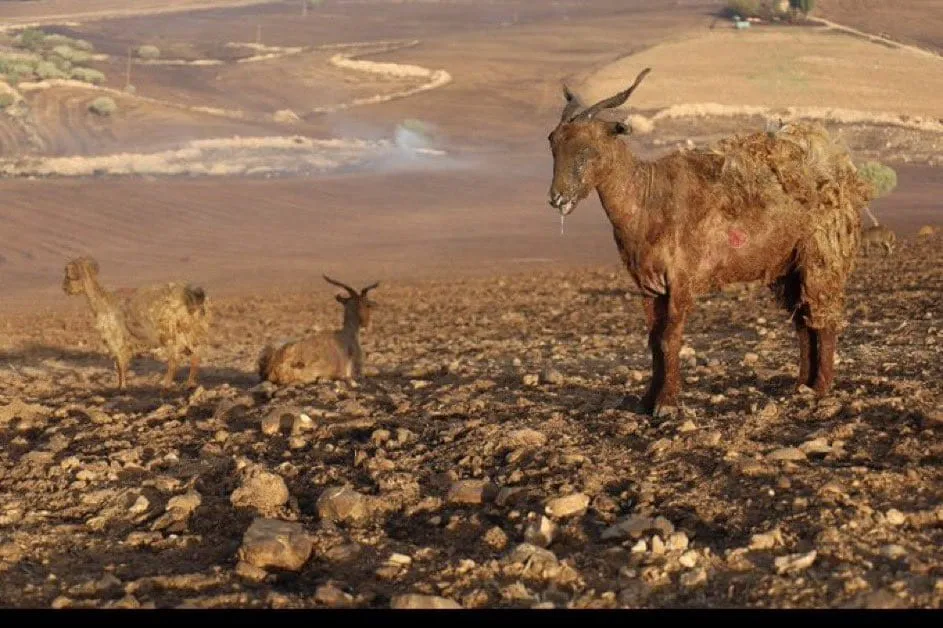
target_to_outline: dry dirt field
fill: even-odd
[[[42,23],[44,30],[86,40],[100,56],[89,64],[108,77],[97,89],[71,82],[18,86],[17,116],[0,111],[0,330],[0,607],[387,607],[459,604],[464,607],[768,607],[939,608],[943,603],[943,317],[943,236],[915,237],[920,225],[940,224],[943,61],[818,27],[757,27],[743,34],[716,20],[719,0],[493,0],[325,0],[301,18],[299,2],[67,0],[0,1],[0,23]],[[856,159],[879,159],[897,169],[898,188],[871,208],[902,240],[892,257],[862,258],[853,276],[833,395],[818,400],[793,390],[798,358],[791,326],[766,291],[739,287],[703,298],[687,329],[681,413],[658,421],[632,411],[649,378],[641,306],[618,259],[609,224],[595,199],[584,203],[561,230],[546,202],[552,167],[545,136],[559,118],[562,79],[589,101],[626,84],[644,64],[656,68],[634,104],[654,129],[628,140],[643,157],[763,127],[769,118],[816,117],[847,143]],[[84,253],[98,258],[105,287],[119,289],[176,277],[198,282],[209,294],[215,320],[199,389],[160,390],[163,363],[145,355],[134,362],[130,389],[122,394],[85,302],[61,293],[63,265]],[[374,323],[363,338],[368,369],[359,386],[326,383],[277,389],[258,380],[255,362],[264,344],[338,325],[341,313],[321,273],[359,285],[380,279]],[[892,14],[881,3],[821,0],[823,18],[939,52],[943,34],[933,2],[912,0]],[[282,521],[286,569],[253,567],[247,554],[262,517]],[[124,92],[127,48],[146,44],[161,48],[160,62],[132,63],[133,93]],[[119,108],[106,119],[88,112],[89,102],[107,92]],[[11,48],[10,30],[0,32],[0,55]]]

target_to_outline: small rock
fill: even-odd
[[[820,437],[805,442],[799,446],[799,449],[807,455],[816,454],[826,454],[831,452],[832,448],[828,443],[827,439]]]
[[[657,535],[652,537],[651,546],[651,551],[653,555],[659,556],[664,554],[666,550],[665,544],[661,537]]]
[[[771,401],[770,400],[763,408],[759,413],[758,417],[763,420],[770,421],[778,417],[779,413],[779,408],[777,404]]]
[[[325,584],[317,587],[315,591],[315,600],[320,603],[326,606],[336,608],[343,608],[351,606],[354,600],[353,596],[346,592],[331,584]]]
[[[689,544],[689,540],[685,532],[681,531],[670,535],[667,540],[667,549],[671,551],[686,550]]]
[[[63,596],[57,596],[51,603],[51,608],[56,609],[60,609],[67,608],[72,605],[72,601],[70,598]]]
[[[356,543],[337,545],[324,553],[325,558],[334,563],[346,563],[351,562],[357,558],[361,552],[361,546]]]
[[[371,441],[376,445],[381,445],[389,440],[392,436],[391,430],[385,429],[377,429],[372,433],[371,437]]]
[[[336,522],[359,523],[368,519],[371,514],[371,505],[367,497],[347,487],[332,487],[323,491],[317,501],[316,506],[319,516],[323,519]]]
[[[747,366],[755,365],[759,359],[759,355],[753,352],[749,352],[744,355],[743,364]]]
[[[589,505],[591,499],[586,495],[582,493],[577,493],[570,495],[549,500],[545,508],[546,514],[555,517],[562,518],[584,514]]]
[[[286,484],[281,476],[270,472],[261,467],[253,465],[244,469],[242,486],[234,491],[231,496],[231,503],[238,508],[243,507],[254,508],[264,515],[274,514],[289,501],[289,494]]]
[[[692,588],[706,584],[708,578],[706,570],[703,568],[690,571],[685,573],[680,576],[679,581],[681,585],[687,588]]]
[[[652,523],[652,527],[657,530],[666,537],[670,535],[674,532],[674,526],[668,519],[663,516],[657,516]]]
[[[559,563],[556,556],[552,551],[538,547],[528,543],[522,543],[517,546],[510,553],[507,558],[508,562],[522,564],[529,564],[539,568],[555,566]]]
[[[438,596],[415,594],[407,594],[392,596],[390,605],[391,609],[462,609],[461,605],[450,599]]]
[[[412,559],[410,556],[398,553],[393,553],[387,560],[388,564],[397,566],[404,567],[411,565]]]
[[[651,518],[639,515],[632,515],[625,518],[621,521],[603,531],[601,536],[604,540],[631,537],[637,538],[642,536],[646,532],[654,527],[654,523]]]
[[[236,575],[251,582],[262,582],[268,576],[268,572],[261,568],[244,561],[239,561],[235,568]]]
[[[797,461],[806,460],[806,455],[801,449],[790,447],[777,449],[766,455],[767,459],[775,461]]]
[[[906,556],[908,553],[907,549],[897,544],[889,544],[881,547],[880,552],[882,556],[891,559],[897,559]]]
[[[306,534],[302,525],[298,523],[259,518],[254,520],[245,533],[238,553],[241,560],[262,569],[275,568],[297,571],[305,564],[311,554],[313,545],[311,538]]]
[[[540,547],[547,547],[552,543],[557,533],[557,526],[549,519],[543,515],[539,515],[526,526],[524,533],[524,537],[527,542]]]
[[[290,407],[278,407],[271,411],[262,419],[261,426],[262,432],[267,435],[274,435],[280,432],[290,432],[294,426],[296,417],[300,414],[298,408]]]
[[[172,497],[168,502],[166,506],[166,513],[156,520],[152,526],[152,530],[162,530],[170,527],[176,523],[182,523],[185,525],[187,521],[192,514],[202,503],[202,498],[200,494],[194,490],[190,490],[185,494]]]
[[[539,374],[530,373],[522,376],[522,382],[524,386],[537,386],[539,382]]]
[[[562,385],[565,380],[563,375],[558,371],[552,368],[547,368],[542,371],[540,375],[540,381],[546,383],[553,385]]]
[[[502,528],[495,526],[487,531],[483,537],[485,544],[495,551],[502,551],[507,547],[508,541],[508,537]]]
[[[779,557],[774,560],[775,567],[778,574],[783,574],[805,570],[813,564],[817,555],[816,549],[804,554],[793,554]]]
[[[496,486],[491,483],[484,480],[460,480],[453,483],[450,488],[447,495],[447,501],[454,503],[475,504],[479,504],[489,501],[495,497],[498,491]]]
[[[695,423],[691,420],[687,420],[677,429],[681,433],[686,433],[696,431],[697,427]]]
[[[502,487],[498,492],[495,498],[495,503],[499,506],[511,505],[526,494],[526,490],[521,487]]]
[[[754,550],[767,550],[784,544],[781,532],[777,529],[770,532],[752,535],[750,543],[749,549]]]
[[[639,554],[646,553],[648,550],[647,544],[644,539],[640,539],[633,545],[630,551],[634,554]]]
[[[688,550],[679,557],[678,562],[683,566],[687,568],[693,568],[697,564],[698,554],[693,550]]]
[[[903,525],[906,521],[905,515],[898,510],[892,508],[886,512],[885,516],[887,523],[894,526],[898,526]]]
[[[149,500],[141,494],[135,501],[129,509],[129,512],[134,515],[138,515],[147,512],[150,506]]]
[[[506,438],[505,445],[510,448],[536,448],[544,446],[547,441],[547,436],[536,430],[527,428],[510,431]]]

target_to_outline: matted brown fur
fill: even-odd
[[[578,113],[571,94],[560,123],[549,137],[554,158],[554,174],[549,202],[565,216],[595,188],[613,226],[616,243],[628,271],[645,296],[653,359],[653,383],[643,402],[647,409],[674,404],[681,384],[677,357],[684,323],[696,295],[736,282],[762,281],[771,287],[793,316],[800,338],[800,381],[823,393],[831,386],[834,343],[843,318],[845,282],[852,271],[860,242],[860,212],[874,191],[858,174],[847,152],[819,124],[789,123],[775,132],[763,132],[726,138],[708,149],[676,152],[651,162],[637,159],[620,136],[630,131],[623,123],[596,120],[595,113],[622,104],[648,72],[644,71],[629,90]]]
[[[190,369],[187,385],[196,385],[199,361],[199,351],[207,336],[210,320],[209,304],[202,288],[179,282],[156,284],[118,294],[106,291],[98,280],[99,267],[94,259],[85,257],[73,260],[66,264],[63,291],[70,295],[84,294],[96,318],[96,325],[109,352],[115,358],[119,389],[125,389],[128,365],[133,356],[148,351],[162,352],[168,363],[168,370],[164,379],[164,386],[171,386],[180,357],[190,357]]]
[[[371,313],[376,304],[367,297],[367,293],[379,284],[373,284],[358,292],[348,286],[325,277],[326,281],[347,289],[348,296],[337,295],[336,300],[344,306],[343,326],[340,330],[313,334],[301,339],[287,342],[278,347],[268,346],[264,347],[258,360],[258,371],[261,379],[279,385],[314,382],[320,379],[338,379],[355,380],[362,375],[363,353],[359,341],[359,331],[369,326]]]

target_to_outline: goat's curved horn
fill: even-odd
[[[651,68],[644,68],[637,77],[632,85],[627,89],[613,96],[603,100],[591,106],[574,117],[574,120],[586,120],[591,119],[599,112],[621,106],[625,102],[651,70]]]
[[[323,278],[329,283],[347,290],[350,296],[357,296],[358,294],[356,290],[345,284],[335,280],[323,274]]]
[[[566,99],[566,104],[561,115],[561,122],[567,122],[576,112],[581,106],[579,99],[572,93],[565,83],[563,86],[563,92]]]
[[[362,289],[360,293],[361,296],[366,296],[367,292],[379,286],[379,282],[376,282]]]

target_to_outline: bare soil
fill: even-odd
[[[682,413],[658,422],[631,411],[647,381],[649,362],[638,299],[625,291],[629,278],[617,267],[460,280],[386,283],[375,292],[382,307],[364,340],[369,370],[360,388],[328,383],[275,390],[258,384],[253,365],[262,343],[337,324],[339,312],[326,290],[214,301],[217,319],[200,389],[163,393],[156,386],[163,364],[139,359],[127,394],[113,392],[114,374],[82,306],[64,313],[33,313],[7,318],[0,425],[0,596],[4,606],[309,607],[331,605],[386,607],[394,594],[419,592],[444,596],[469,607],[575,606],[938,607],[943,599],[943,523],[940,431],[943,427],[940,239],[907,245],[895,257],[862,259],[852,283],[835,392],[822,400],[795,393],[796,355],[791,327],[765,291],[734,290],[703,298],[688,328]],[[273,570],[258,583],[236,573],[237,551],[255,510],[231,505],[240,467],[251,462],[283,477],[292,498],[275,515],[300,522],[314,541],[314,554],[297,573]],[[589,497],[586,511],[553,519],[559,528],[546,556],[521,548],[529,521],[544,514],[547,500],[577,493]],[[359,523],[335,523],[318,516],[317,501],[327,487],[346,485],[380,505]],[[477,503],[456,503],[447,497],[456,480],[485,480],[506,491]],[[197,491],[202,503],[186,521],[164,529],[157,523],[171,497]],[[261,421],[274,413],[311,417],[311,428],[293,435],[262,433]],[[624,538],[604,534],[614,523],[664,517]],[[782,567],[794,553],[812,559],[811,566]]]

